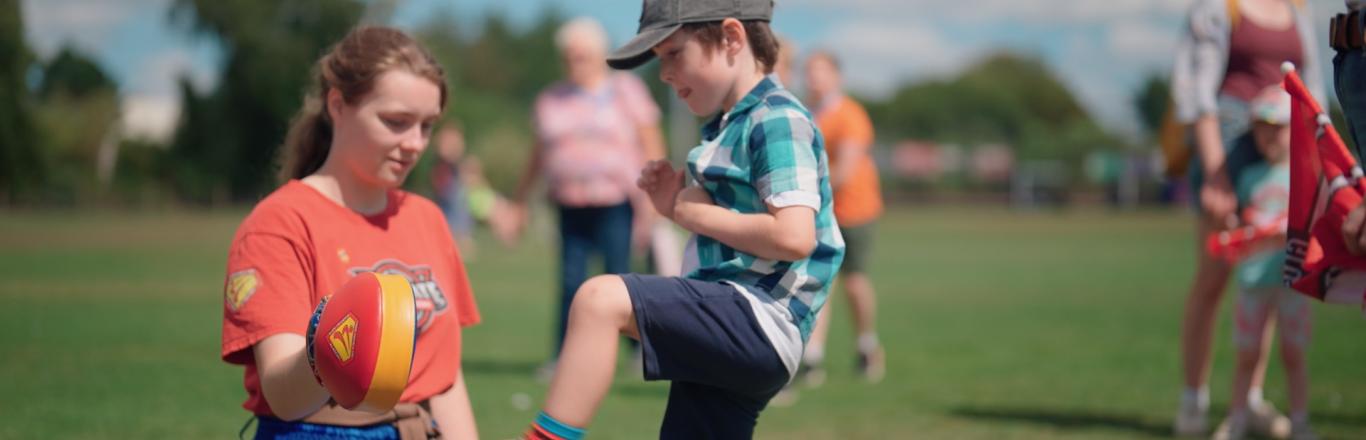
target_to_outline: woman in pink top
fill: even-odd
[[[587,260],[595,253],[602,256],[607,274],[628,273],[632,242],[647,244],[655,215],[635,184],[646,160],[663,159],[665,150],[659,124],[660,112],[642,81],[628,73],[613,73],[608,70],[606,55],[609,43],[605,32],[597,22],[585,17],[566,22],[555,35],[565,68],[566,80],[553,84],[539,94],[534,104],[533,119],[537,142],[515,195],[514,203],[523,225],[527,216],[526,201],[538,180],[545,178],[552,203],[559,215],[561,296],[555,352],[558,356],[573,295],[588,276]]]

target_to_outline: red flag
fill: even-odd
[[[1284,276],[1286,284],[1307,295],[1330,302],[1363,305],[1366,301],[1366,257],[1352,256],[1347,250],[1341,234],[1341,227],[1348,212],[1359,204],[1366,193],[1366,182],[1361,169],[1333,127],[1329,118],[1306,88],[1291,64],[1287,62],[1282,69],[1285,74],[1284,87],[1291,97],[1290,193],[1286,256]]]

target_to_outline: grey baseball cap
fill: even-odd
[[[637,35],[624,45],[611,53],[607,59],[608,64],[615,69],[633,69],[655,57],[652,48],[666,39],[685,24],[720,21],[730,17],[741,21],[754,20],[771,21],[773,9],[773,0],[644,0]]]

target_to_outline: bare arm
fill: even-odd
[[[455,440],[478,439],[478,433],[475,419],[468,395],[468,391],[463,375],[463,370],[458,370],[453,386],[444,393],[434,396],[430,400],[432,415],[441,431],[442,438]]]
[[[543,146],[539,140],[534,143],[532,152],[520,179],[517,189],[514,195],[513,201],[520,205],[524,205],[538,179],[543,167]]]
[[[646,165],[638,184],[647,193],[657,212],[689,231],[716,239],[736,249],[762,258],[783,261],[795,261],[808,257],[816,246],[815,211],[808,207],[795,206],[780,208],[769,207],[769,212],[760,214],[740,214],[715,205],[704,189],[695,186],[684,188],[684,173],[675,169],[665,161],[654,161]]]
[[[1201,161],[1201,164],[1206,175],[1212,175],[1217,172],[1222,172],[1225,158],[1221,134],[1219,130],[1218,120],[1216,114],[1207,114],[1200,117],[1192,124],[1197,152]]]
[[[1232,183],[1227,171],[1225,154],[1217,116],[1213,114],[1207,114],[1198,118],[1192,127],[1195,135],[1196,147],[1203,168],[1204,184],[1199,188],[1201,205],[1203,212],[1218,224],[1233,215],[1237,205],[1236,197],[1233,192]]]
[[[291,333],[282,333],[267,337],[256,344],[253,348],[261,383],[262,393],[271,409],[278,418],[290,421],[301,419],[315,412],[324,405],[330,396],[317,382],[307,362],[305,336]]]
[[[864,145],[856,145],[852,142],[847,142],[837,150],[839,157],[836,168],[831,170],[830,179],[832,188],[837,188],[843,185],[854,172],[857,166],[858,161],[869,154],[868,146]]]
[[[769,212],[760,214],[743,214],[715,205],[702,188],[691,187],[681,191],[674,209],[674,220],[682,227],[692,232],[712,238],[736,249],[764,259],[784,261],[795,261],[808,257],[816,248],[815,210],[804,206],[792,206],[780,208],[769,207]]]
[[[641,141],[645,159],[649,161],[666,159],[667,153],[661,129],[659,124],[653,123],[648,124],[642,124],[639,128],[639,136]]]

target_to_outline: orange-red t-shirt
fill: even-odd
[[[243,407],[258,415],[274,415],[262,394],[252,346],[261,340],[277,333],[305,334],[311,313],[318,303],[358,272],[403,274],[412,285],[417,298],[419,331],[409,383],[399,400],[416,403],[446,390],[453,384],[461,359],[461,327],[477,323],[480,319],[462,262],[441,212],[432,202],[414,194],[395,190],[388,193],[388,206],[380,215],[364,216],[330,200],[302,182],[293,179],[260,202],[240,226],[230,247],[224,291],[222,357],[227,362],[245,366],[244,384],[248,395]]]
[[[871,154],[871,148],[874,137],[873,126],[864,108],[848,96],[839,96],[836,101],[824,106],[815,115],[818,126],[823,135],[830,163],[829,169],[834,173],[844,159],[845,148],[852,148],[864,153],[858,155],[851,174],[837,186],[833,187],[834,211],[838,223],[843,227],[859,226],[875,220],[881,215],[883,208],[877,169]]]

